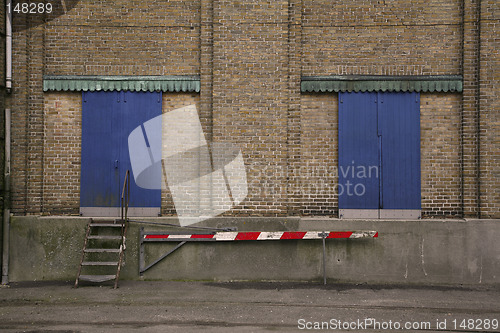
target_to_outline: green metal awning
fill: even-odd
[[[400,76],[381,76],[348,75],[344,76],[306,76],[301,79],[301,92],[341,92],[390,91],[443,92],[462,92],[463,82],[461,75]],[[43,87],[44,91],[119,91],[123,90],[134,91],[192,92],[200,92],[200,78],[196,75],[190,76],[44,76]]]
[[[138,91],[152,91],[175,92],[200,92],[200,77],[196,75],[192,76],[44,76],[43,87],[43,91]]]
[[[463,84],[463,78],[459,75],[436,75],[414,76],[384,76],[362,75],[346,75],[344,76],[306,76],[301,78],[301,92],[370,92],[374,91],[407,92],[462,92]]]

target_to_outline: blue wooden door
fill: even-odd
[[[419,93],[379,93],[378,114],[378,125],[381,142],[381,185],[380,208],[396,210],[411,209],[421,209],[421,204],[420,181],[421,183],[420,168],[420,103]]]
[[[116,215],[118,210],[114,209],[107,213],[105,209],[92,209],[95,208],[116,208],[120,206],[121,191],[126,171],[131,169],[128,145],[128,136],[137,126],[141,126],[144,122],[161,114],[161,92],[83,92],[82,121],[82,149],[80,206],[85,215]],[[131,176],[131,186],[130,207],[160,207],[161,201],[161,190],[149,190],[138,187]],[[159,175],[158,185],[161,181],[161,175]]]
[[[119,147],[120,137],[116,134],[119,129],[119,106],[120,92],[98,92],[92,93],[84,92],[82,99],[82,129],[80,203],[80,207],[119,207],[119,186],[120,176],[119,167],[120,151]]]
[[[124,92],[124,98],[123,105],[121,109],[121,133],[120,152],[122,165],[120,168],[120,179],[124,179],[127,170],[133,171],[131,165],[128,144],[128,137],[133,130],[138,126],[142,127],[146,143],[150,146],[150,140],[161,140],[161,133],[147,133],[144,129],[143,123],[162,114],[161,92]],[[131,175],[130,200],[130,207],[160,207],[161,203],[161,170],[157,169],[158,172],[151,176],[155,178],[154,183],[158,184],[158,190],[145,189],[140,187],[135,183],[133,175]],[[161,130],[161,123],[158,128]],[[161,117],[157,120],[161,120]]]
[[[339,212],[342,217],[374,218],[381,217],[415,217],[415,210],[420,210],[421,205],[420,190],[420,109],[418,93],[385,93],[381,92],[349,93],[339,93],[339,189]]]
[[[339,202],[339,207],[345,209],[358,209],[379,210],[379,176],[377,171],[379,167],[379,144],[377,130],[377,115],[376,111],[377,93],[340,93],[339,98],[339,166],[338,170],[339,180],[338,186]]]

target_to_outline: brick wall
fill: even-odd
[[[73,92],[51,92],[45,94],[44,108],[43,167],[44,172],[43,177],[42,206],[41,210],[42,214],[55,215],[75,215],[79,214],[80,200],[81,132],[82,113],[82,102],[81,93]],[[198,94],[176,93],[163,93],[162,112],[167,112],[180,107],[194,104],[199,105],[199,98]],[[168,189],[163,189],[162,194],[162,214],[171,216],[175,213],[172,200]]]
[[[255,215],[277,216],[286,215],[287,187],[286,183],[287,171],[287,150],[288,76],[288,47],[288,1],[268,1],[258,0],[249,2],[231,1],[213,1],[214,22],[213,33],[213,141],[230,140],[241,147],[246,161],[248,182],[250,186],[247,198],[242,205],[231,212]]]
[[[353,74],[376,75],[422,75],[461,74],[462,36],[461,2],[456,0],[444,1],[376,1],[338,2],[316,1],[303,1],[302,35],[303,39],[303,50],[302,75],[348,75]],[[460,94],[421,94],[421,142],[422,212],[424,216],[461,216],[460,149]],[[301,174],[305,188],[310,187],[322,188],[322,182],[335,184],[337,180],[326,171],[316,171],[331,169],[337,165],[337,94],[327,96],[315,94],[303,94],[302,99],[301,123],[302,127],[301,138],[303,168]],[[337,193],[322,194],[314,189],[303,196],[303,214],[336,214],[338,207]],[[328,188],[324,193],[335,192]]]
[[[163,93],[162,104],[162,112],[165,113],[182,107],[187,106],[194,104],[196,105],[199,115],[200,113],[200,98],[199,94],[175,93]],[[164,216],[175,216],[176,212],[172,197],[168,186],[163,188],[162,187],[161,198],[161,214]]]
[[[373,0],[335,2],[324,0],[251,1],[221,0],[140,2],[119,0],[94,2],[82,1],[69,13],[40,25],[41,17],[15,20],[14,51],[14,90],[8,101],[13,109],[12,166],[13,212],[17,214],[77,213],[76,174],[67,183],[56,185],[58,171],[70,168],[70,161],[52,161],[59,151],[50,149],[50,140],[55,140],[61,127],[67,126],[74,137],[63,144],[76,144],[73,125],[77,120],[79,94],[42,92],[42,75],[200,75],[201,89],[199,94],[164,95],[164,110],[193,103],[197,104],[203,129],[208,140],[233,142],[242,148],[248,173],[249,195],[243,203],[225,214],[245,216],[335,215],[338,205],[335,190],[328,186],[337,180],[330,173],[330,167],[337,165],[337,94],[300,94],[301,76],[359,74],[382,75],[420,75],[461,74],[464,78],[464,93],[421,94],[422,151],[422,205],[424,216],[477,216],[481,205],[481,216],[500,217],[498,86],[498,3],[473,0],[433,0],[429,1]],[[173,214],[173,207],[167,191],[163,191],[162,214]],[[58,189],[68,188],[68,192],[58,196]]]
[[[462,65],[463,81],[461,125],[462,143],[462,159],[463,177],[462,184],[464,196],[463,194],[464,217],[480,215],[479,206],[479,181],[478,177],[479,171],[478,123],[478,118],[480,110],[478,102],[479,82],[478,68],[479,32],[478,25],[479,13],[478,0],[464,0],[463,7],[463,44]]]
[[[199,51],[200,21],[198,1],[153,1],[121,0],[119,1],[80,1],[72,11],[49,22],[45,28],[46,62],[45,74],[70,75],[158,75],[195,74],[199,73]]]
[[[28,37],[31,34],[23,27],[26,27],[26,21],[22,21],[18,19],[13,19],[13,25],[19,32],[13,34],[13,57],[12,61],[13,69],[13,74],[12,93],[10,98],[12,109],[12,134],[11,143],[12,147],[11,162],[11,188],[12,212],[15,214],[27,214],[27,151],[28,133],[27,129],[28,123],[28,84],[27,79],[30,72],[30,66],[27,47]]]
[[[334,1],[324,0],[306,0],[302,3],[304,8],[303,27],[303,75],[354,74],[393,75],[460,74],[461,48],[461,0],[419,0],[415,1],[395,0]]]
[[[338,191],[335,185],[339,183],[336,171],[338,164],[338,94],[303,94],[301,101],[301,167],[300,171],[301,179],[300,185],[302,202],[301,213],[305,215],[338,215]]]
[[[421,94],[421,179],[422,213],[423,217],[448,217],[461,215],[460,168],[460,119],[459,115],[461,96],[457,94],[432,93],[434,94]],[[302,215],[338,215],[338,192],[335,186],[338,182],[338,176],[336,170],[338,163],[338,99],[337,94],[303,94],[301,102],[301,135],[302,159],[301,177],[302,201]]]
[[[13,118],[12,123],[13,130],[12,137],[13,152],[12,161],[12,188],[13,212],[17,214],[38,214],[45,211],[43,199],[44,193],[43,167],[44,159],[44,124],[47,110],[44,111],[46,94],[42,93],[42,83],[43,75],[160,75],[199,74],[199,3],[178,1],[174,2],[111,1],[103,2],[81,1],[68,14],[55,18],[48,16],[48,23],[41,25],[42,16],[14,17],[13,56],[14,77],[12,101]],[[68,212],[74,212],[74,208],[68,208]],[[50,208],[57,210],[62,208]]]
[[[28,24],[33,26],[28,31],[27,43],[31,46],[27,50],[27,55],[29,63],[29,67],[27,79],[27,135],[27,158],[26,193],[27,213],[32,214],[38,214],[42,209],[43,204],[42,200],[43,192],[43,162],[44,114],[44,97],[41,84],[43,79],[44,61],[44,28],[41,24],[43,18],[40,16],[32,16],[28,18]]]
[[[480,188],[481,194],[480,201],[482,217],[500,217],[500,95],[500,50],[499,36],[500,4],[498,1],[481,1],[480,47],[479,97],[480,113],[480,125],[481,129],[480,138],[480,149],[481,153],[480,166]]]
[[[421,94],[421,132],[421,181],[422,215],[438,217],[461,216],[461,191],[460,144],[460,108],[461,96],[456,94],[432,93],[434,94]]]
[[[66,92],[55,92],[44,94],[44,127],[43,166],[44,170],[43,179],[43,188],[42,213],[55,215],[62,214],[79,214],[80,196],[80,181],[82,118],[82,93]]]

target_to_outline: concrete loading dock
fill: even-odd
[[[238,231],[365,230],[377,230],[380,235],[377,239],[354,240],[337,240],[326,243],[326,275],[329,284],[343,282],[356,283],[450,285],[498,285],[500,277],[499,255],[500,245],[496,240],[500,237],[500,224],[495,220],[469,220],[359,221],[332,219],[276,218],[267,220],[260,218],[217,218],[202,224],[219,227],[238,227]],[[190,244],[172,254],[167,260],[145,272],[142,279],[139,274],[139,249],[140,225],[130,223],[124,267],[121,274],[122,280],[187,280],[210,281],[297,281],[322,282],[322,241],[250,242],[223,242]],[[86,226],[88,222],[87,218],[49,217],[13,217],[11,226],[10,281],[75,280]],[[163,243],[147,249],[146,256],[156,259],[174,245]],[[162,218],[152,219],[148,221],[173,222],[174,219]],[[165,232],[166,228],[147,228]]]

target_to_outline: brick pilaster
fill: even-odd
[[[478,130],[479,102],[478,62],[479,40],[478,18],[479,10],[479,0],[464,0],[463,5],[463,81],[462,118],[462,166],[463,178],[462,182],[463,190],[463,214],[467,217],[474,217],[479,215],[478,204],[478,170],[479,166],[478,161]]]
[[[28,109],[27,146],[28,144],[27,159],[27,214],[40,214],[43,210],[43,169],[44,113],[43,79],[44,63],[44,25],[40,24],[43,20],[43,16],[39,15],[33,15],[28,18],[29,22],[32,26],[28,31],[28,88],[27,105]]]
[[[201,12],[200,16],[201,20],[200,35],[200,111],[199,109],[201,123],[207,140],[211,141],[212,137],[212,108],[213,82],[213,0],[201,0]]]
[[[19,16],[14,16],[13,23],[16,32],[13,35],[12,65],[13,69],[13,81],[11,98],[12,119],[11,128],[12,132],[11,137],[11,183],[12,213],[17,214],[25,214],[27,209],[27,177],[28,173],[27,168],[27,129],[28,121],[27,112],[28,108],[27,103],[29,94],[27,85],[29,73],[27,64],[28,60],[28,32],[26,29],[27,22]]]
[[[499,28],[500,24],[500,4],[495,1],[481,1],[479,16],[479,111],[480,132],[479,136],[480,158],[479,162],[480,192],[480,213],[482,218],[500,218],[500,98],[500,69],[498,65],[500,61],[498,37],[500,33]]]
[[[241,146],[246,162],[249,190],[247,198],[243,204],[241,213],[259,216],[282,216],[287,214],[287,132],[289,100],[288,43],[288,1],[224,1],[214,0],[213,88],[213,140],[230,140]],[[237,208],[233,213],[239,213]]]
[[[288,174],[287,178],[288,190],[288,207],[287,212],[289,216],[294,215],[299,215],[302,207],[302,195],[300,178],[301,152],[301,119],[300,115],[301,103],[301,95],[300,86],[302,62],[302,0],[289,0],[288,17],[289,21],[288,40],[288,86],[289,98],[287,124],[287,152]]]

